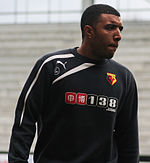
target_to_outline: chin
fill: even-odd
[[[115,53],[111,53],[110,55],[110,53],[106,55],[106,59],[110,59],[113,58],[114,54]]]

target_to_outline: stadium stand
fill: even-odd
[[[0,93],[0,151],[8,151],[9,141],[15,112],[15,108],[19,95],[24,83],[28,76],[30,71],[34,64],[37,59],[41,56],[47,53],[52,52],[56,50],[78,46],[80,45],[81,41],[80,29],[79,24],[69,24],[29,24],[21,25],[17,24],[7,25],[0,25]],[[150,22],[124,22],[124,30],[122,34],[123,38],[114,59],[118,61],[128,67],[133,73],[136,79],[138,88],[139,96],[139,115],[140,155],[150,155],[150,125],[149,121],[150,117],[150,61],[150,36],[149,32],[150,26]],[[34,143],[32,148],[33,150]]]

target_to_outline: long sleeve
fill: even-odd
[[[26,82],[24,87],[19,98],[15,114],[15,120],[12,131],[12,136],[11,136],[9,152],[8,157],[9,163],[27,163],[31,146],[35,135],[36,127],[36,122],[38,122],[40,118],[40,113],[44,104],[45,97],[46,95],[46,91],[48,90],[47,85],[48,80],[47,79],[47,69],[44,67],[42,67],[43,62],[41,58],[36,64],[33,69],[29,77]]]
[[[127,84],[125,97],[121,105],[121,109],[119,113],[118,114],[116,124],[115,135],[117,144],[118,152],[118,163],[138,163],[139,161],[139,149],[138,130],[138,122],[137,109],[138,107],[137,90],[135,81],[132,75],[133,74],[130,74],[126,81]]]

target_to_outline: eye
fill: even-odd
[[[119,29],[121,32],[123,30],[123,26],[118,26],[114,24],[107,24],[105,28],[110,31],[115,30],[116,28],[120,28]]]
[[[120,31],[123,31],[123,26],[121,26],[119,27]]]
[[[114,24],[107,24],[105,28],[110,31],[116,29],[118,27]]]

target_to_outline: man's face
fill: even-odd
[[[121,39],[121,32],[123,28],[122,23],[120,17],[110,14],[101,14],[99,20],[93,28],[93,35],[91,39],[91,47],[94,54],[95,59],[102,59],[106,58],[108,59],[112,58],[119,44],[119,42]]]

